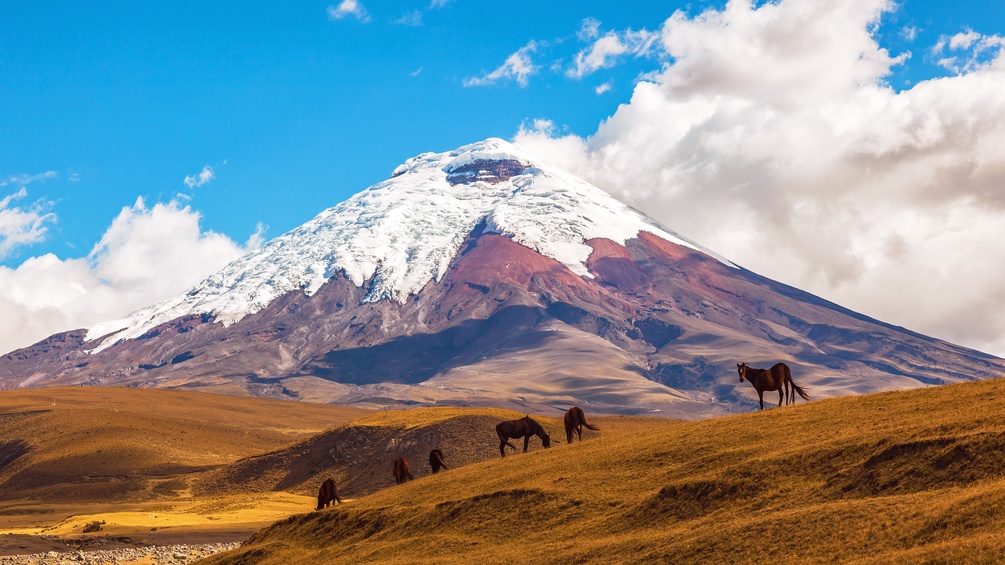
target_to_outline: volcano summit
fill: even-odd
[[[372,406],[456,404],[502,406],[533,410],[582,404],[592,411],[699,417],[750,408],[756,395],[737,381],[734,362],[765,366],[780,360],[792,366],[795,379],[818,397],[912,387],[1002,376],[1005,361],[880,322],[750,272],[671,231],[586,182],[539,161],[519,147],[498,139],[490,139],[449,152],[421,154],[398,167],[391,176],[234,262],[185,293],[118,320],[56,335],[0,358],[0,385],[4,388],[77,384],[182,388]]]

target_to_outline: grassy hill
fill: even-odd
[[[48,533],[67,533],[77,517],[124,511],[160,516],[156,524],[166,524],[167,503],[178,503],[187,508],[195,503],[192,491],[204,472],[234,463],[242,458],[282,448],[336,425],[366,415],[368,411],[352,408],[248,398],[228,397],[194,392],[112,387],[70,387],[66,388],[12,390],[0,392],[0,530],[46,529]],[[303,500],[287,501],[271,514],[273,520],[305,505]]]
[[[534,437],[530,453],[499,458],[494,423],[522,415],[495,409],[433,408],[372,413],[339,407],[147,389],[76,388],[0,392],[0,531],[30,531],[77,537],[87,521],[106,520],[102,534],[123,534],[152,541],[189,541],[201,535],[241,539],[266,524],[239,550],[210,559],[210,563],[451,562],[900,563],[996,563],[1005,560],[1005,379],[911,391],[835,399],[698,422],[632,417],[591,417],[601,432],[585,432],[588,441],[544,449]],[[321,512],[308,512],[321,479],[334,476],[347,503]],[[411,460],[416,481],[394,486],[389,463],[402,453]],[[426,457],[433,446],[444,451],[449,470],[430,476]],[[560,420],[535,416],[557,440],[562,436]]]
[[[259,532],[238,550],[209,559],[209,563],[455,562],[640,563],[996,563],[1005,558],[1005,381],[997,380],[912,391],[842,398],[699,422],[679,422],[633,418],[596,418],[603,430],[584,442],[487,460],[386,488],[329,510],[292,516]],[[408,411],[386,416],[407,425],[409,417],[428,418],[426,411]]]
[[[452,468],[499,456],[494,427],[498,421],[523,416],[515,412],[495,409],[437,408],[372,413],[354,408],[154,389],[71,387],[0,391],[0,533],[79,536],[87,522],[105,521],[101,534],[128,535],[142,542],[241,540],[278,519],[313,508],[318,486],[328,475],[337,478],[342,498],[353,499],[394,484],[390,463],[401,454],[410,459],[414,477],[431,474],[427,461],[430,448],[443,447],[447,465]],[[554,434],[560,433],[560,422],[540,418]],[[3,543],[1,538],[0,554],[12,549]],[[532,449],[542,449],[536,439]]]
[[[500,421],[521,418],[524,414],[502,409],[442,407],[380,412],[338,426],[281,450],[247,458],[207,474],[200,482],[199,492],[284,491],[316,496],[319,484],[329,477],[335,478],[341,497],[359,497],[396,484],[391,472],[392,462],[399,456],[406,457],[416,478],[432,474],[427,460],[431,449],[440,448],[449,469],[499,457],[495,425]],[[555,439],[565,435],[561,420],[536,417]],[[531,449],[541,449],[539,439],[532,438]]]

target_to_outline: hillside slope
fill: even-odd
[[[673,563],[919,563],[997,562],[1005,549],[1005,397],[1005,380],[990,381],[835,399],[698,422],[613,418],[599,420],[605,431],[588,441],[479,463],[389,488],[325,511],[293,516],[258,533],[239,549],[210,559],[208,563],[412,563],[416,562]]]
[[[209,494],[286,491],[298,494],[316,496],[318,487],[327,477],[335,479],[342,497],[361,497],[395,484],[391,471],[392,461],[403,455],[410,463],[412,475],[417,478],[432,474],[427,459],[432,449],[442,449],[447,468],[455,468],[498,457],[498,441],[494,428],[499,421],[521,418],[524,414],[502,409],[442,407],[380,412],[337,426],[283,449],[243,459],[205,474],[199,481],[196,492]],[[557,444],[564,434],[561,420],[535,416]],[[529,450],[542,450],[539,439],[534,437]]]
[[[71,387],[0,392],[0,528],[50,527],[67,516],[157,507],[162,514],[166,503],[195,503],[192,491],[207,471],[234,463],[244,457],[275,451],[369,412],[361,409],[262,399],[239,398],[193,392],[111,387]]]

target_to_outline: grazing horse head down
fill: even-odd
[[[429,462],[432,469],[432,473],[435,474],[441,469],[447,469],[447,467],[443,461],[443,455],[441,450],[437,449],[433,449],[430,453],[429,458]]]
[[[532,419],[528,415],[521,419],[501,422],[495,427],[500,440],[500,452],[501,456],[505,455],[504,448],[508,446],[514,449],[517,448],[507,440],[523,437],[524,441],[524,447],[523,451],[527,453],[530,436],[535,435],[541,439],[543,447],[549,448],[551,443],[550,437],[539,423]]]
[[[316,510],[320,510],[336,502],[341,504],[342,502],[338,495],[336,485],[333,479],[329,478],[324,481],[320,487],[317,499],[317,505]]]
[[[758,394],[760,402],[760,410],[764,407],[763,395],[764,391],[779,391],[779,407],[784,399],[786,404],[795,404],[795,395],[798,394],[806,400],[810,400],[808,393],[801,387],[795,384],[792,379],[789,367],[783,363],[777,363],[768,370],[750,367],[745,363],[736,363],[740,381],[748,380],[754,387]]]
[[[409,463],[407,459],[402,456],[396,459],[393,463],[392,471],[397,483],[399,484],[414,479],[410,472]]]
[[[578,433],[578,437],[582,442],[582,432],[583,426],[591,430],[598,430],[600,429],[586,422],[584,411],[580,407],[574,406],[568,410],[564,417],[564,423],[567,436],[567,443],[572,443],[573,439],[573,432]]]

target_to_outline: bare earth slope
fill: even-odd
[[[391,470],[393,461],[402,455],[410,462],[412,475],[417,478],[432,474],[427,458],[432,449],[441,449],[447,468],[455,468],[499,457],[495,425],[501,421],[522,418],[524,414],[501,409],[443,407],[381,412],[343,424],[281,450],[247,458],[208,473],[201,478],[197,491],[210,493],[287,491],[307,495],[316,495],[320,483],[331,476],[337,483],[341,497],[353,498],[367,495],[395,484]],[[564,431],[561,420],[535,416],[557,444],[563,441]],[[533,437],[529,450],[542,449],[539,439]]]
[[[548,563],[982,563],[999,562],[1005,549],[1005,381],[990,381],[821,401],[756,413],[693,422],[616,418],[597,419],[604,431],[585,442],[485,461],[386,489],[326,511],[293,516],[259,532],[239,549],[210,559],[208,563],[504,563],[525,562]]]

